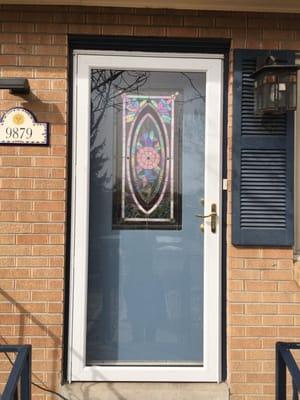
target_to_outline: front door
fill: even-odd
[[[90,380],[123,381],[218,381],[220,377],[220,312],[221,192],[222,58],[217,56],[111,52],[79,52],[74,55],[73,166],[71,261],[72,271],[70,349],[70,379],[79,381]]]

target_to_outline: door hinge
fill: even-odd
[[[227,191],[228,187],[228,180],[227,179],[223,179],[223,190]]]

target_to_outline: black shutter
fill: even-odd
[[[254,111],[253,79],[248,76],[255,71],[257,60],[261,60],[271,54],[293,65],[295,59],[294,52],[282,51],[242,50],[235,50],[234,55],[233,115],[233,187],[232,222],[233,244],[247,246],[292,246],[294,229],[293,222],[293,160],[294,116],[292,112],[282,115],[273,115],[255,116]]]

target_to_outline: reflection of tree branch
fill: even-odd
[[[91,135],[91,139],[94,142],[96,135],[96,130],[102,119],[106,110],[105,104],[108,104],[109,100],[110,93],[111,89],[112,81],[108,82],[108,87],[104,97],[104,106],[100,111],[100,113],[93,125],[92,128]],[[93,110],[93,115],[96,115],[94,114],[96,110]],[[95,126],[95,130],[94,128]]]
[[[121,110],[123,102],[119,100],[123,94],[131,92],[138,92],[141,87],[143,87],[148,78],[149,73],[144,71],[103,70],[98,69],[93,69],[91,76],[91,93],[92,97],[91,102],[91,130],[90,137],[91,179],[96,178],[95,183],[99,186],[104,188],[111,181],[112,177],[105,168],[109,159],[105,151],[106,143],[104,138],[99,145],[100,134],[99,129],[103,129],[101,123],[108,109],[112,107]]]
[[[108,71],[109,73],[111,75],[104,80],[102,82],[97,79],[97,84],[94,86],[93,86],[92,90],[99,90],[101,86],[102,87],[106,85],[106,83],[110,83],[117,79],[124,71],[114,71],[110,70]],[[103,75],[105,71],[103,69],[101,72],[101,75]],[[93,75],[93,79],[94,77],[96,75]],[[93,80],[94,82],[94,79]]]
[[[203,96],[196,86],[194,84],[191,78],[187,73],[183,72],[180,73],[187,79],[191,86],[195,91],[198,95],[197,98],[199,98],[204,101],[205,101],[205,96]]]
[[[93,99],[92,103],[91,128],[91,143],[93,147],[96,136],[97,129],[107,109],[111,107],[115,107],[114,100],[118,97],[125,93],[139,90],[144,84],[147,81],[149,73],[142,71],[124,71],[102,70],[93,70],[92,77],[92,93]]]
[[[111,178],[105,169],[105,166],[110,156],[107,156],[105,150],[106,145],[104,135],[102,142],[100,129],[104,129],[105,125],[101,125],[107,111],[111,108],[121,111],[123,106],[122,95],[132,93],[137,94],[144,87],[150,76],[151,72],[147,71],[123,70],[92,69],[91,80],[91,132],[90,136],[91,160],[91,178],[97,178],[97,184],[102,185],[110,182]],[[174,74],[174,84],[179,74],[187,80],[190,87],[188,91],[190,98],[177,98],[176,103],[181,106],[200,99],[205,103],[205,95],[202,95],[201,91],[197,84],[193,81],[192,76],[184,72]],[[163,85],[162,91],[166,90],[170,91],[171,87],[167,83],[167,87]]]
[[[119,103],[115,103],[114,100],[125,93],[137,91],[145,84],[149,77],[150,72],[140,71],[126,71],[120,70],[116,71],[112,70],[93,70],[92,77],[92,92],[93,96],[92,109],[92,133],[91,137],[92,143],[94,142],[96,131],[107,109],[111,107],[119,108]],[[205,96],[203,96],[192,80],[192,78],[186,72],[181,72],[180,74],[185,77],[196,94],[196,96],[177,103],[187,103],[199,99],[205,101]],[[95,113],[99,113],[96,118],[95,117]]]
[[[141,87],[143,86],[147,79],[148,78],[144,72],[141,76],[137,76],[133,82],[129,83],[124,77],[124,76],[121,77],[121,81],[118,85],[114,84],[113,85],[114,89],[115,89],[113,93],[109,99],[108,100],[108,104],[105,100],[104,102],[104,107],[106,110],[107,106],[109,106],[113,105],[112,100],[119,96],[120,96],[125,93],[131,92],[134,90],[138,90],[140,86]],[[103,93],[101,92],[95,97],[100,99],[96,107],[94,107],[94,111],[102,111],[103,107],[100,106],[101,101],[103,103],[102,99]],[[121,86],[122,83],[125,83],[124,87]],[[100,87],[98,85],[98,87],[94,89],[96,90]],[[110,87],[112,84],[112,82],[110,82]],[[104,91],[107,93],[107,90]]]

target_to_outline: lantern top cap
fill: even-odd
[[[274,73],[286,70],[292,72],[296,71],[300,69],[300,65],[294,64],[281,64],[277,63],[283,61],[281,60],[277,60],[274,56],[270,56],[266,58],[265,65],[264,65],[256,70],[253,74],[250,75],[251,78],[255,78],[262,73],[267,72],[274,72]]]

